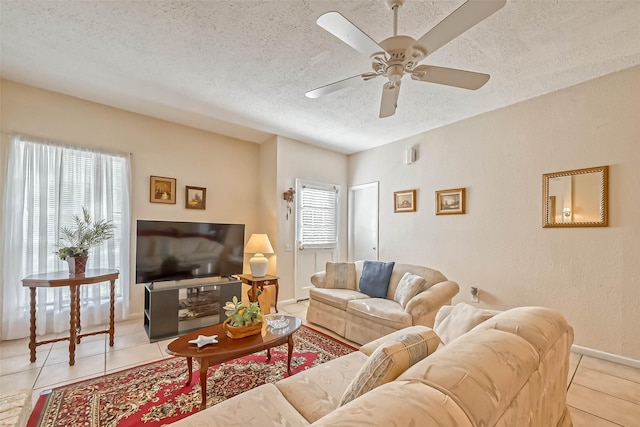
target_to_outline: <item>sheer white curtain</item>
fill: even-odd
[[[2,301],[3,305],[2,340],[13,339],[29,336],[29,291],[22,286],[21,280],[28,275],[63,270],[69,267],[54,254],[61,227],[71,225],[73,215],[82,215],[82,207],[86,207],[93,218],[111,220],[115,226],[114,238],[90,250],[87,268],[115,268],[121,271],[116,284],[116,319],[121,319],[128,310],[130,211],[130,155],[66,146],[54,142],[13,134],[9,144],[3,220]],[[37,293],[37,322],[36,331],[38,335],[68,331],[69,317],[69,288],[62,287],[55,289],[38,288]],[[108,323],[109,283],[80,286],[82,327]]]

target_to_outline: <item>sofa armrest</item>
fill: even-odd
[[[414,296],[407,304],[404,311],[411,315],[413,320],[413,325],[422,325],[430,327],[434,326],[435,317],[438,311],[443,305],[450,304],[452,299],[459,291],[459,287],[457,283],[452,281],[443,281],[432,286],[428,289]]]
[[[326,286],[326,271],[315,272],[311,277],[311,282],[315,287],[320,288],[325,288]]]

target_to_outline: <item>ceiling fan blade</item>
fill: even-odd
[[[500,9],[505,5],[506,0],[468,0],[433,28],[417,40],[417,44],[427,49],[427,55],[431,54],[450,41],[488,17]]]
[[[490,78],[488,74],[479,73],[457,69],[426,65],[422,65],[415,68],[412,72],[411,78],[415,80],[451,86],[472,90],[480,89]]]
[[[397,106],[397,102],[400,89],[401,81],[399,81],[392,85],[391,81],[384,84],[381,102],[379,118],[389,117],[395,114]]]
[[[306,97],[315,99],[325,95],[339,90],[350,86],[354,84],[358,81],[362,80],[364,75],[357,75],[352,77],[348,78],[314,89],[305,93]],[[370,73],[365,73],[366,76]]]
[[[317,24],[354,49],[368,57],[376,53],[384,52],[383,48],[366,34],[341,14],[335,11],[323,14],[317,20]]]

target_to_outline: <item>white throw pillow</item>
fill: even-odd
[[[404,308],[411,298],[412,298],[417,294],[425,280],[423,277],[419,276],[406,272],[401,279],[396,289],[394,296],[394,300],[400,304]]]
[[[449,315],[438,324],[434,326],[434,330],[440,338],[442,344],[446,345],[472,329],[476,326],[494,316],[497,312],[489,310],[478,309],[466,303],[458,303],[451,311]]]

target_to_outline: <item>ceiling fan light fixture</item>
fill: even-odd
[[[401,65],[392,65],[387,68],[386,73],[387,76],[390,82],[398,82],[402,77],[404,73],[404,67]]]

